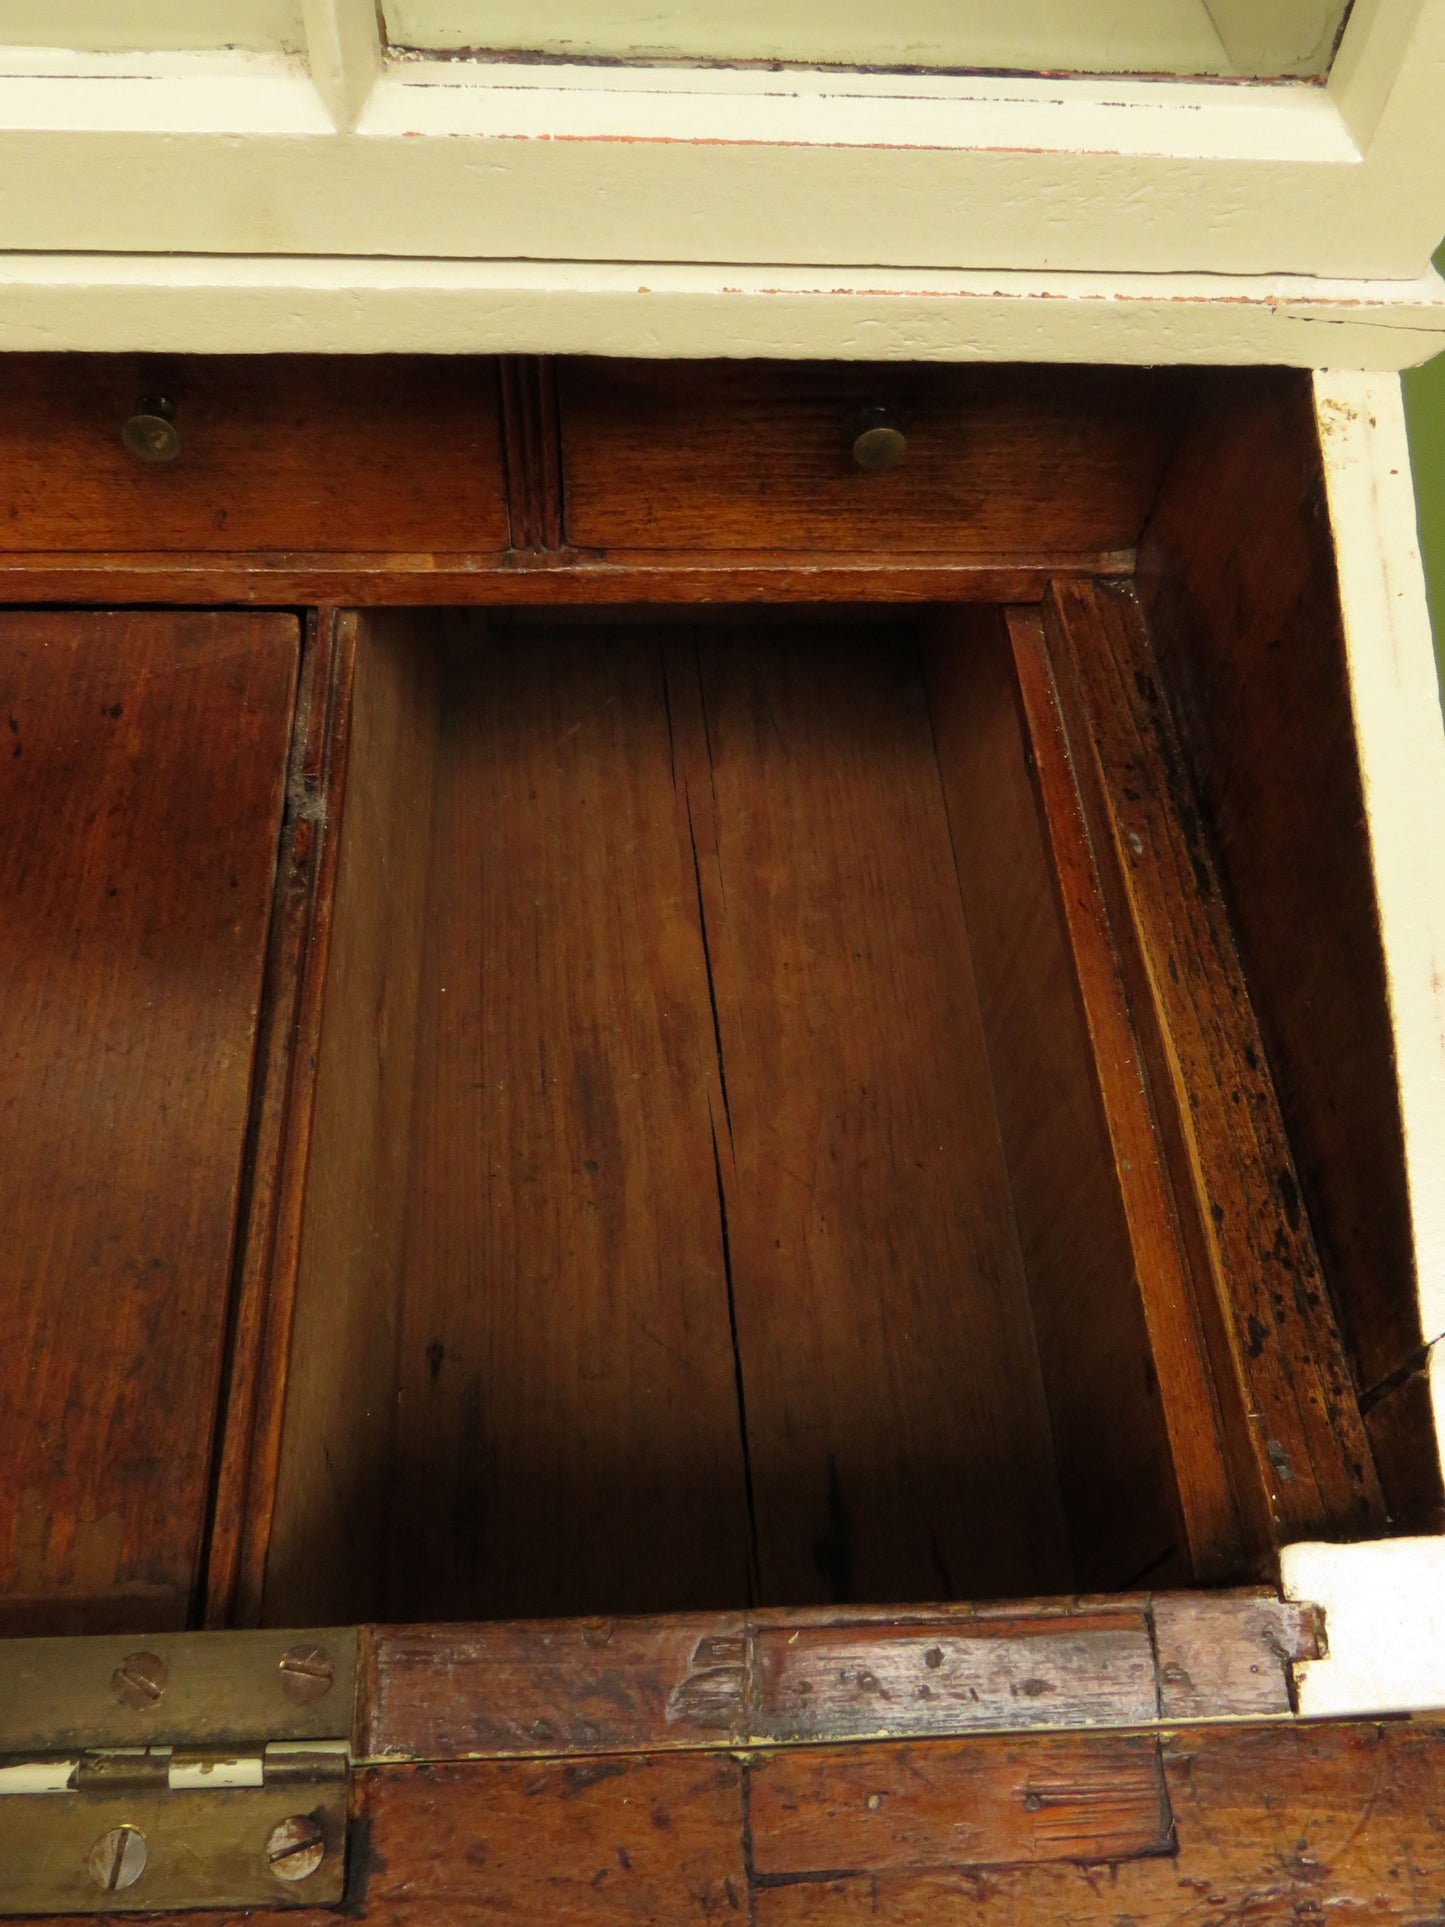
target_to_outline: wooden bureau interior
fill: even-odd
[[[1389,1018],[1309,380],[1292,372],[405,361],[386,379],[349,362],[15,359],[0,405],[0,661],[9,727],[0,950],[13,991],[0,1018],[1,1193],[13,1268],[0,1440],[8,1464],[0,1628],[18,1633],[510,1618],[1121,1592],[1270,1579],[1278,1544],[1438,1529],[1443,1508],[1425,1395]],[[151,467],[124,454],[120,419],[162,396],[180,433],[180,457]],[[907,444],[900,466],[866,473],[853,444],[883,424]],[[43,435],[79,480],[60,486]]]

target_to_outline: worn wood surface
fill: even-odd
[[[561,364],[563,454],[569,539],[584,548],[810,549],[977,552],[1045,544],[1056,552],[1130,548],[1138,536],[1172,445],[1191,380],[1172,371],[853,364],[660,363],[577,359]],[[851,456],[861,410],[885,406],[909,442],[904,462],[886,473],[865,474]]]
[[[477,551],[471,544],[461,553],[368,554],[285,550],[263,554],[45,553],[0,556],[0,601],[113,605],[132,602],[431,607],[660,604],[970,601],[1016,604],[1039,603],[1052,579],[1072,574],[1115,576],[1133,573],[1132,549],[1071,554],[1034,543],[1012,552],[922,556],[879,550],[842,555],[822,549],[789,553],[614,551],[604,558],[572,550],[511,553]]]
[[[1085,819],[1038,612],[1013,609],[1007,618],[1012,665],[1044,835],[1070,952],[1118,1198],[1127,1226],[1133,1273],[1167,1434],[1186,1568],[1200,1581],[1238,1576],[1242,1557],[1241,1532],[1210,1363],[1195,1303],[1188,1252],[1181,1236],[1103,884]],[[1087,1330],[1092,1313],[1081,1307],[1078,1323]]]
[[[465,358],[306,356],[13,356],[6,356],[0,396],[0,549],[13,555],[28,551],[293,552],[469,552],[506,548],[509,527],[502,480],[495,363]],[[181,453],[166,463],[138,462],[121,443],[123,423],[155,396],[172,402]]]
[[[315,1055],[315,1077],[293,1100],[305,1176],[305,1202],[278,1277],[268,1412],[247,1503],[246,1562],[236,1608],[244,1623],[325,1624],[385,1609],[378,1531],[393,1443],[397,1288],[409,1156],[420,966],[417,934],[425,913],[436,730],[435,617],[387,612],[347,617],[355,657],[341,822],[329,827],[338,848],[330,927],[311,964],[323,981],[309,1048]]]
[[[9,1259],[0,1312],[0,1623],[7,1632],[67,1632],[184,1624],[200,1559],[249,1086],[299,646],[299,624],[284,615],[0,615],[0,815],[0,972],[0,1208]]]
[[[1308,377],[1249,370],[1192,427],[1149,523],[1140,556],[1139,580],[1161,674],[1166,680],[1215,851],[1296,1162],[1300,1187],[1363,1395],[1408,1362],[1421,1342],[1392,1033],[1340,615],[1334,554]],[[1438,1470],[1430,1493],[1416,1479],[1391,1507],[1401,1526],[1416,1530],[1441,1504]]]
[[[678,785],[693,846],[716,1030],[711,1112],[725,1220],[728,1275],[745,1405],[761,1599],[770,1603],[971,1597],[1066,1589],[1072,1579],[1039,1364],[914,629],[825,623],[792,632],[724,625],[678,640],[667,659]]]
[[[503,453],[510,524],[510,548],[520,552],[558,551],[564,542],[560,432],[556,364],[549,356],[502,356],[498,363]]]
[[[838,1876],[842,1869],[866,1869],[870,1875],[955,1867],[1028,1866],[1051,1862],[1118,1863],[1147,1855],[1171,1854],[1175,1844],[1157,1737],[1139,1734],[940,1744],[786,1749],[749,1762],[747,1822],[756,1887]]]
[[[1071,953],[1037,772],[1054,743],[1035,743],[1020,692],[1003,611],[947,611],[933,625],[926,654],[928,696],[1023,1261],[1028,1280],[1076,1582],[1095,1591],[1192,1572],[1191,1549],[1180,1512],[1136,1260],[1102,1104],[1075,959]],[[1068,810],[1071,800],[1055,786],[1046,794],[1051,808]]]
[[[1280,1716],[1291,1710],[1289,1664],[1319,1652],[1313,1612],[1262,1593],[1140,1595],[926,1608],[810,1608],[656,1618],[367,1628],[355,1750],[366,1760],[423,1760],[767,1745],[1056,1729],[1142,1727],[1162,1720]]]
[[[325,951],[335,891],[336,826],[344,787],[356,620],[324,609],[308,618],[304,643],[262,999],[240,1213],[233,1310],[222,1386],[219,1446],[206,1551],[202,1613],[207,1627],[253,1622],[269,1530],[294,1297],[298,1224],[307,1159]]]
[[[1233,1413],[1233,1475],[1254,1529],[1277,1543],[1310,1536],[1369,1535],[1384,1524],[1383,1502],[1220,887],[1137,600],[1128,587],[1060,584],[1046,611],[1076,769],[1081,767],[1096,854],[1112,871],[1117,914],[1131,923],[1136,1016],[1155,1033],[1145,1045],[1153,1098],[1171,1163],[1177,1207],[1189,1220],[1209,1285],[1200,1294],[1220,1398]]]
[[[373,1770],[358,1775],[346,1911],[351,1918],[415,1927],[510,1921],[539,1926],[714,1921],[907,1927],[1122,1927],[1214,1927],[1215,1922],[1280,1927],[1322,1918],[1357,1927],[1416,1927],[1438,1920],[1445,1873],[1445,1731],[1428,1721],[1197,1728],[1156,1737],[1048,1736],[814,1750],[784,1756],[676,1755]],[[327,1927],[333,1912],[216,1914],[217,1926]]]
[[[399,1329],[388,1611],[401,1618],[704,1608],[747,1603],[749,1554],[746,1480],[708,1104],[717,1073],[695,877],[675,782],[659,638],[649,630],[498,633],[461,625],[443,682],[429,914],[422,965],[417,1077]]]

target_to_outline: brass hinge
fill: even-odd
[[[145,1637],[0,1641],[0,1916],[335,1905],[343,1897],[357,1639],[354,1629],[317,1632],[196,1633]]]

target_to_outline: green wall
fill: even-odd
[[[1424,366],[1404,373],[1404,390],[1421,541],[1437,653],[1445,684],[1445,354]],[[1445,272],[1445,245],[1435,255],[1436,266]]]

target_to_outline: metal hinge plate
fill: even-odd
[[[183,1634],[134,1637],[0,1641],[0,1915],[336,1905],[344,1891],[356,1633],[346,1631]]]

